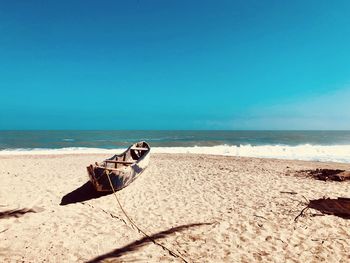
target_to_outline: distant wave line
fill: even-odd
[[[350,145],[317,145],[305,144],[293,146],[281,145],[265,145],[255,146],[247,144],[238,146],[230,145],[204,146],[178,147],[152,147],[152,153],[177,153],[181,154],[185,153],[198,154],[207,154],[228,156],[245,157],[270,158],[285,159],[297,160],[341,162],[350,163]],[[8,149],[0,150],[0,155],[40,155],[63,154],[113,154],[122,152],[125,148],[111,149],[80,147],[68,147],[64,148],[50,149],[39,148],[27,149],[23,148],[15,149]]]

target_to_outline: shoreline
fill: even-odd
[[[290,146],[282,145],[264,145],[258,146],[244,145],[238,146],[228,145],[206,146],[180,147],[152,147],[151,152],[156,154],[160,153],[173,154],[189,154],[225,156],[241,157],[264,158],[274,159],[295,160],[315,161],[322,162],[350,163],[350,145],[312,145],[307,144],[303,145]],[[97,148],[72,147],[70,148],[46,149],[35,148],[37,149],[10,149],[0,150],[0,156],[37,155],[43,155],[90,154],[106,154],[113,155],[123,152],[126,148],[107,149]]]

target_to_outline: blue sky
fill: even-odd
[[[230,1],[0,1],[0,90],[1,94],[0,115],[0,129],[350,129],[350,116],[348,102],[350,98],[350,28],[350,1]]]

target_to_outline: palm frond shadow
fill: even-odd
[[[108,253],[99,256],[86,262],[87,263],[96,263],[109,258],[118,258],[122,256],[126,253],[131,252],[138,250],[142,247],[146,246],[148,244],[154,242],[151,240],[157,240],[162,239],[173,233],[178,232],[180,232],[186,229],[200,226],[205,225],[210,225],[213,223],[196,223],[192,224],[183,225],[176,227],[175,227],[149,236],[151,238],[145,237],[128,244],[127,245],[120,248],[118,248]]]
[[[350,219],[350,198],[339,198],[335,199],[325,198],[321,198],[323,199],[310,200],[310,201],[307,207],[310,208],[315,209],[319,211],[324,214],[332,215],[340,217],[346,219]]]
[[[16,209],[4,211],[0,212],[0,219],[9,218],[13,217],[18,218],[22,216],[27,213],[35,213],[39,212],[33,209],[23,208],[21,209]]]

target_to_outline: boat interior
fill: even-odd
[[[131,146],[130,148],[123,153],[119,155],[115,155],[108,159],[107,159],[100,163],[95,163],[97,168],[102,168],[106,169],[113,171],[113,170],[117,170],[124,169],[130,166],[145,155],[150,149],[147,143],[143,142],[141,142]]]

